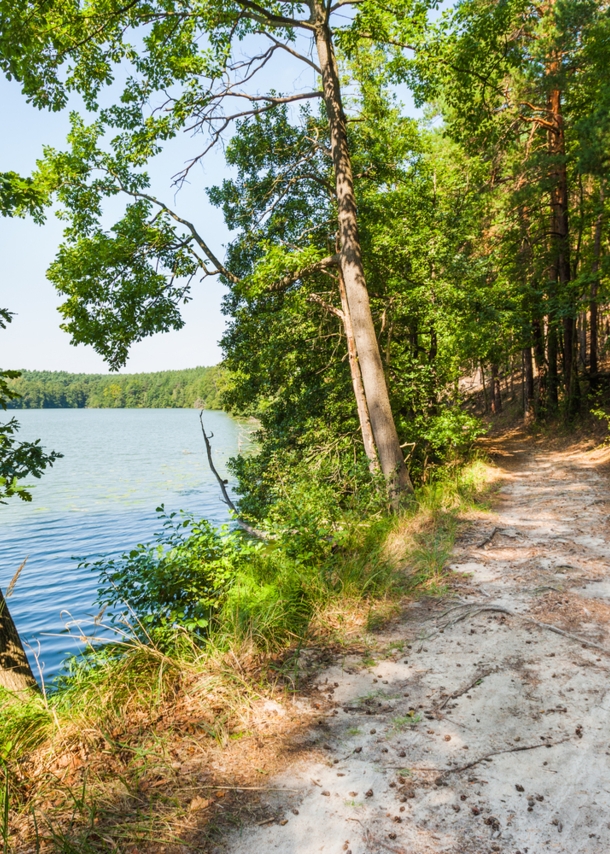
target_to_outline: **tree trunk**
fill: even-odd
[[[551,317],[549,316],[548,324],[547,343],[548,379],[547,392],[548,390],[548,408],[551,412],[555,412],[558,407],[558,392],[559,388],[558,377],[558,336],[557,329]]]
[[[498,373],[498,365],[492,362],[491,369],[491,378],[490,383],[491,387],[490,392],[492,413],[498,414],[502,411],[502,407],[500,383]]]
[[[549,92],[547,106],[550,123],[547,133],[548,151],[551,158],[551,231],[554,248],[554,277],[560,287],[559,300],[569,300],[568,310],[563,319],[563,353],[564,383],[566,394],[566,413],[573,414],[578,396],[576,362],[574,357],[575,343],[575,321],[568,287],[571,280],[570,248],[569,241],[569,204],[565,144],[565,138],[560,89],[554,88]],[[560,66],[560,57],[552,56],[548,66],[548,72],[552,75],[558,74]]]
[[[484,407],[484,412],[487,413],[489,408],[487,390],[485,381],[485,377],[482,360],[480,366],[481,379],[483,391]]]
[[[388,390],[373,321],[365,278],[358,231],[357,212],[350,155],[348,149],[345,116],[343,112],[339,76],[325,6],[317,0],[312,0],[311,7],[319,63],[322,73],[324,99],[330,128],[331,150],[335,174],[339,231],[341,246],[340,259],[356,348],[372,430],[382,471],[388,484],[390,498],[393,506],[398,506],[402,495],[414,492],[403,456],[391,408]]]
[[[347,343],[349,364],[365,452],[369,460],[369,467],[372,473],[379,471],[379,466],[371,424],[361,374],[348,304],[344,281],[341,271],[339,271],[339,288],[342,307],[342,317]]]
[[[543,410],[546,404],[547,386],[547,365],[545,357],[545,344],[542,323],[539,317],[532,318],[532,329],[534,345],[534,355],[538,377],[538,397],[537,410]]]
[[[0,589],[0,685],[12,693],[18,694],[31,689],[39,689],[34,676],[4,596]]]
[[[524,375],[524,415],[527,422],[534,417],[534,397],[535,393],[534,382],[534,375],[532,355],[532,350],[530,346],[523,349]]]
[[[592,268],[593,273],[590,290],[590,359],[589,368],[590,376],[595,383],[599,370],[598,357],[598,308],[597,299],[599,284],[599,272],[601,252],[601,244],[603,224],[603,214],[601,210],[596,220],[594,239],[594,256]],[[604,196],[603,184],[600,188],[600,202],[603,208]]]

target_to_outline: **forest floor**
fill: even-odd
[[[592,449],[593,443],[569,443],[515,433],[485,442],[499,478],[491,512],[476,514],[461,528],[450,566],[449,592],[412,601],[397,619],[378,633],[374,652],[343,655],[315,673],[307,689],[285,704],[267,703],[262,713],[270,720],[284,716],[291,735],[276,758],[274,772],[260,781],[264,791],[243,793],[250,800],[250,821],[241,809],[237,828],[217,834],[212,850],[226,854],[285,854],[470,853],[609,852],[610,848],[610,536],[606,525],[610,503],[609,451]]]

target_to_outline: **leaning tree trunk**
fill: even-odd
[[[37,689],[37,684],[4,596],[0,589],[0,686],[15,694],[21,693],[30,689]]]
[[[358,232],[357,212],[350,155],[348,148],[345,116],[343,112],[339,76],[325,6],[317,0],[311,4],[318,58],[322,75],[324,99],[330,127],[331,149],[335,175],[339,232],[341,245],[340,260],[363,385],[374,438],[382,471],[386,479],[392,504],[397,507],[402,496],[414,491],[403,456],[391,408],[388,390],[371,311]]]
[[[342,308],[342,317],[347,343],[350,370],[365,452],[369,461],[369,467],[372,473],[379,471],[379,465],[362,378],[357,352],[356,345],[342,272],[339,269],[339,286]]]

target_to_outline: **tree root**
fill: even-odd
[[[463,606],[465,608],[472,608],[454,619],[446,623],[442,628],[443,630],[456,624],[461,621],[478,615],[483,612],[492,612],[503,613],[522,620],[531,624],[541,629],[545,629],[577,642],[583,645],[600,651],[610,656],[610,649],[555,626],[537,621],[532,618],[509,609],[500,605],[482,603],[478,605],[472,605],[468,604]]]

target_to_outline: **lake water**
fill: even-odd
[[[79,649],[73,631],[66,635],[65,626],[72,620],[82,620],[95,614],[96,578],[91,571],[77,569],[77,559],[121,552],[150,539],[159,528],[155,508],[163,503],[168,511],[182,509],[218,524],[228,521],[228,511],[220,499],[219,486],[209,470],[197,411],[182,409],[49,409],[12,411],[21,425],[20,440],[40,439],[45,447],[65,454],[40,480],[28,479],[34,484],[32,504],[15,499],[0,507],[0,586],[4,590],[24,557],[29,558],[8,604],[22,639],[29,644],[28,654],[38,676],[32,650],[39,651],[46,681],[57,674],[66,655]],[[220,411],[204,412],[204,423],[208,432],[213,432],[214,463],[225,478],[227,459],[249,446],[252,422],[239,421]]]

